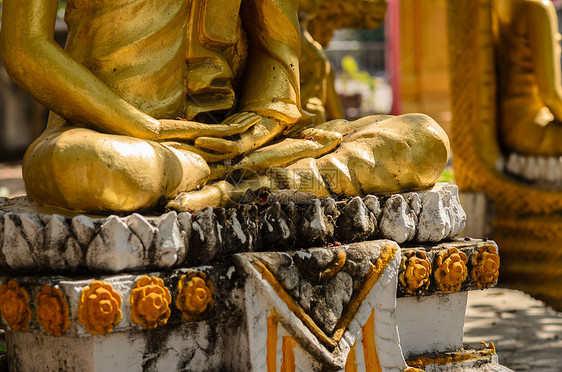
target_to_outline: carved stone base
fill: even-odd
[[[430,190],[380,197],[371,195],[341,201],[297,198],[288,192],[273,194],[264,204],[262,199],[228,209],[208,208],[194,214],[170,212],[157,217],[139,215],[99,217],[60,214],[38,209],[24,198],[0,200],[0,327],[6,329],[10,369],[20,371],[202,371],[405,371],[407,360],[421,354],[463,353],[462,338],[466,291],[493,286],[497,281],[499,265],[498,247],[492,241],[451,239],[463,229],[466,216],[460,205],[456,186],[441,184]],[[458,365],[460,359],[452,359],[452,365]],[[492,366],[492,358],[482,365]]]
[[[484,268],[494,266],[497,248],[493,242],[459,240],[448,243],[409,246],[402,249],[393,241],[378,240],[326,248],[318,248],[289,252],[264,252],[242,253],[217,260],[211,265],[135,274],[72,276],[30,276],[14,275],[0,278],[0,306],[2,325],[6,330],[11,370],[148,371],[280,371],[368,371],[377,366],[383,371],[404,371],[407,367],[406,360],[415,362],[421,354],[430,354],[434,358],[423,367],[428,371],[446,371],[439,363],[443,360],[460,371],[493,371],[495,352],[480,353],[479,369],[462,357],[449,358],[449,353],[463,355],[462,332],[467,290],[494,285],[498,271],[487,272]]]
[[[159,216],[144,216],[136,213],[125,217],[115,216],[99,217],[57,214],[31,203],[24,197],[10,199],[0,198],[0,271],[17,270],[67,272],[99,272],[116,273],[125,271],[168,268],[198,265],[226,255],[243,252],[271,250],[280,251],[376,239],[390,239],[400,244],[406,242],[436,242],[455,237],[464,227],[466,217],[458,199],[458,189],[455,185],[437,184],[430,190],[380,197],[370,195],[337,201],[331,198],[303,200],[293,200],[283,192],[275,193],[263,204],[256,203],[244,204],[234,208],[206,208],[194,214],[170,212]]]

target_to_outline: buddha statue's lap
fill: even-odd
[[[221,195],[218,199],[212,181],[218,181],[227,171],[245,168],[262,174],[273,165],[275,170],[257,178],[271,177],[275,172],[293,175],[289,183],[269,183],[275,187],[307,188],[309,183],[293,181],[314,175],[317,179],[315,192],[321,196],[339,193],[347,195],[396,192],[429,187],[435,182],[447,160],[449,147],[447,136],[434,121],[423,115],[367,117],[354,122],[334,121],[306,129],[311,118],[300,106],[298,62],[299,36],[296,0],[206,1],[163,0],[157,6],[147,0],[90,2],[85,0],[69,0],[66,19],[70,30],[65,53],[51,45],[48,29],[56,10],[56,0],[6,0],[4,4],[2,54],[8,71],[21,86],[52,111],[47,130],[30,147],[24,160],[23,172],[28,194],[40,202],[75,210],[98,211],[102,210],[129,211],[154,206],[160,199],[170,199],[180,192],[187,192],[179,209],[192,209],[208,205],[220,205],[240,189],[219,182]],[[213,118],[223,123],[203,124]],[[231,167],[222,166],[222,160],[230,160]],[[210,185],[189,193],[206,182]],[[37,14],[37,9],[48,9],[44,14]],[[25,14],[36,14],[30,19],[23,19]],[[11,63],[13,58],[21,64]]]

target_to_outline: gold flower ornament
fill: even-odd
[[[36,314],[38,321],[46,332],[52,335],[60,337],[70,328],[71,323],[69,319],[69,308],[67,302],[60,289],[48,285],[44,285],[41,290],[35,297],[35,301],[37,309]]]
[[[0,287],[0,314],[13,331],[28,332],[28,323],[32,316],[32,311],[29,305],[29,294],[14,281],[12,280]]]
[[[203,273],[191,271],[187,275],[183,275],[180,279],[178,285],[178,296],[176,300],[176,306],[182,313],[183,318],[188,321],[199,319],[204,312],[211,310],[214,306],[213,294],[214,292],[214,285],[210,280],[206,280],[207,276]]]
[[[479,247],[477,252],[474,253],[471,260],[473,267],[471,273],[471,278],[475,281],[479,288],[488,288],[497,282],[499,274],[500,258],[494,245],[484,245]]]
[[[122,315],[120,308],[122,302],[120,294],[115,292],[111,285],[100,281],[94,280],[90,285],[83,290],[79,303],[78,316],[78,320],[85,326],[88,333],[95,335],[105,335],[112,331],[115,326],[121,321]]]
[[[162,279],[155,277],[143,276],[135,283],[135,287],[132,291],[130,296],[131,314],[131,318],[134,323],[142,325],[145,329],[153,329],[160,325],[166,325],[171,313],[170,306],[172,300],[169,289],[165,287]]]
[[[466,254],[460,251],[456,248],[452,247],[447,250],[440,253],[437,259],[436,265],[435,278],[440,288],[444,293],[451,292],[457,292],[460,288],[463,282],[466,280],[468,271],[467,270],[466,264],[468,260]]]
[[[402,259],[400,273],[400,280],[407,294],[415,294],[427,289],[430,283],[430,278],[432,270],[431,264],[424,251],[410,251]]]

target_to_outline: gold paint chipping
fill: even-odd
[[[81,295],[78,311],[78,320],[86,327],[86,331],[93,335],[105,335],[111,332],[116,325],[122,320],[122,312],[120,308],[122,302],[120,294],[116,292],[110,284],[95,280],[91,284],[84,289]]]
[[[200,319],[204,313],[210,311],[214,306],[214,301],[213,297],[214,291],[214,286],[211,280],[206,280],[206,273],[191,271],[186,275],[182,275],[178,283],[178,296],[176,300],[176,306],[182,313],[183,318],[188,321]]]
[[[21,288],[15,281],[11,280],[6,284],[0,285],[0,314],[13,331],[28,332],[28,323],[32,316],[32,311],[29,304],[29,296],[25,289]]]
[[[70,327],[71,323],[69,317],[69,309],[68,304],[60,289],[48,285],[44,285],[39,293],[38,292],[35,299],[36,307],[36,316],[38,321],[42,326],[46,333],[59,337],[63,335]]]
[[[131,319],[134,323],[142,325],[145,329],[153,329],[160,325],[166,325],[171,313],[170,306],[172,300],[169,289],[165,287],[162,279],[155,277],[150,277],[145,275],[138,279],[130,295]]]
[[[453,247],[440,253],[437,259],[436,266],[438,267],[435,272],[435,278],[441,290],[445,293],[453,293],[458,291],[467,277],[467,266],[466,268],[467,258],[466,254],[460,251],[457,248]]]

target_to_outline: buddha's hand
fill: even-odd
[[[161,141],[174,140],[183,141],[190,140],[194,140],[200,137],[226,137],[246,132],[257,123],[262,120],[262,117],[253,113],[245,112],[233,115],[229,117],[230,121],[219,124],[208,124],[178,119],[174,120],[165,119],[160,121],[159,136],[157,140]]]
[[[262,119],[246,131],[240,134],[239,139],[227,139],[205,136],[197,138],[194,143],[196,148],[199,149],[198,153],[209,162],[219,161],[227,159],[231,159],[237,156],[245,154],[266,144],[282,132],[285,126],[279,121],[273,118],[263,117],[253,113],[241,113],[230,116],[222,122],[223,125],[230,125],[237,120],[237,115],[249,114],[253,116],[258,116]]]

